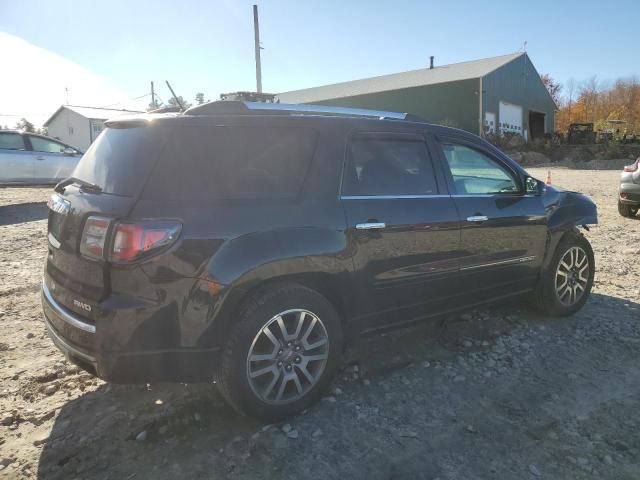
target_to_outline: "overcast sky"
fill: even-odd
[[[416,0],[375,1],[317,0],[272,0],[259,2],[263,51],[263,90],[277,92],[425,67],[431,54],[439,65],[516,52],[527,42],[527,51],[538,70],[566,83],[571,77],[579,81],[595,75],[603,81],[640,73],[639,27],[640,2],[629,0],[610,2],[582,0],[519,2],[494,0],[490,2],[466,1],[437,2]],[[149,99],[129,100],[149,93],[149,83],[152,79],[162,100],[170,98],[163,81],[169,79],[178,93],[191,101],[197,92],[204,92],[207,98],[216,99],[221,92],[255,89],[251,0],[188,1],[155,0],[151,1],[111,0],[104,2],[68,0],[45,1],[25,0],[0,0],[0,51],[4,60],[0,80],[0,124],[13,125],[22,115],[41,124],[68,96],[70,104],[95,106],[144,107]]]

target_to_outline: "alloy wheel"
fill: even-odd
[[[326,328],[320,318],[312,312],[302,309],[292,309],[280,313],[271,318],[255,337],[248,352],[246,369],[248,382],[254,394],[264,402],[271,404],[284,404],[293,402],[303,397],[319,380],[325,368],[329,354],[329,340]]]
[[[556,294],[559,300],[563,305],[568,306],[574,305],[582,296],[585,292],[589,277],[589,261],[586,253],[581,247],[573,246],[562,257],[557,267],[555,279],[555,288]]]

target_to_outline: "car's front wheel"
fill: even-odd
[[[536,304],[539,310],[544,313],[556,316],[563,316],[570,315],[578,311],[586,302],[590,293],[593,283],[595,268],[595,262],[592,247],[586,238],[577,231],[571,231],[564,236],[557,247],[549,264],[542,273],[536,293]]]
[[[230,404],[241,413],[264,420],[273,421],[292,415],[306,408],[317,400],[330,383],[339,365],[343,342],[340,322],[337,313],[329,301],[317,292],[301,285],[288,283],[272,286],[252,296],[241,308],[238,320],[225,345],[217,378],[219,389]]]

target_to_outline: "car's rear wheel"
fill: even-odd
[[[318,399],[330,383],[339,365],[342,348],[342,335],[340,322],[337,314],[330,302],[317,292],[301,285],[288,283],[276,285],[257,293],[242,306],[237,324],[232,331],[224,349],[217,379],[221,393],[235,409],[246,415],[269,421],[282,419],[306,408]]]
[[[556,316],[563,316],[570,315],[578,311],[586,303],[592,287],[595,269],[593,250],[587,239],[577,231],[573,231],[566,234],[560,242],[553,255],[551,262],[542,273],[536,293],[536,304],[539,310],[544,313]]]
[[[638,207],[626,204],[623,203],[619,201],[618,204],[618,210],[620,214],[621,215],[625,217],[633,217],[637,215],[638,211]]]

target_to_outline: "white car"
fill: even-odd
[[[70,176],[83,153],[66,144],[45,136],[13,130],[0,130],[0,184],[36,184],[55,183]]]

